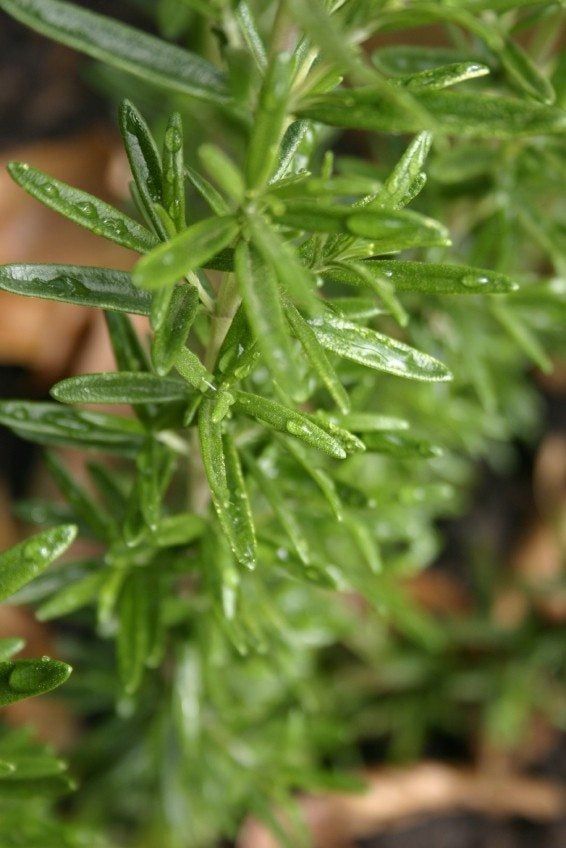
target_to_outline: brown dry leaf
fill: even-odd
[[[367,788],[364,793],[303,797],[300,804],[312,836],[314,848],[351,848],[355,840],[373,835],[395,824],[414,817],[458,809],[494,816],[517,816],[536,819],[551,820],[565,811],[563,794],[560,788],[546,781],[513,775],[492,775],[472,770],[462,769],[435,762],[424,762],[408,768],[383,768],[366,774]],[[250,820],[243,827],[237,843],[238,848],[278,848],[279,842],[258,821]]]
[[[470,610],[470,599],[462,585],[453,577],[437,570],[428,569],[410,578],[406,585],[409,594],[416,603],[430,612],[441,615],[460,615]]]

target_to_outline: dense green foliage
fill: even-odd
[[[19,734],[0,738],[0,807],[4,788],[19,790],[18,803],[0,822],[1,845],[44,846],[211,846],[251,812],[273,824],[273,804],[290,805],[293,790],[349,784],[357,739],[369,732],[391,734],[397,755],[415,755],[430,724],[442,724],[449,704],[496,702],[509,697],[500,665],[515,667],[524,642],[482,630],[496,657],[465,690],[465,647],[483,627],[455,633],[418,608],[401,588],[401,580],[426,566],[441,547],[434,521],[462,510],[477,456],[505,463],[509,440],[536,430],[537,398],[524,376],[530,362],[549,369],[545,348],[559,352],[564,306],[564,228],[559,222],[559,187],[564,178],[565,67],[552,51],[561,2],[325,0],[168,0],[141,2],[166,41],[58,0],[0,0],[0,8],[34,29],[99,60],[90,77],[112,99],[120,99],[119,124],[132,175],[130,208],[127,213],[20,162],[8,172],[25,191],[74,222],[142,255],[130,274],[106,268],[19,264],[0,267],[0,289],[104,309],[118,370],[66,379],[52,388],[53,402],[0,402],[0,422],[27,440],[112,455],[87,462],[92,486],[79,485],[55,453],[45,458],[66,506],[34,501],[18,507],[27,520],[52,526],[0,558],[0,596],[36,605],[39,620],[65,619],[70,625],[60,649],[76,670],[63,690],[86,724],[71,767],[80,785],[59,820],[49,807],[51,794],[68,788],[60,762]],[[5,645],[0,704],[53,689],[69,675],[61,662],[8,659],[20,645]],[[549,679],[559,662],[554,638],[536,632],[525,665],[522,712],[544,704],[557,721]],[[446,38],[442,48],[403,43],[364,50],[369,38],[433,23]],[[93,556],[46,568],[73,540],[76,529],[93,542]],[[131,404],[132,417],[82,409],[82,404]],[[127,313],[149,317],[150,340],[139,336]],[[303,842],[299,824],[281,843],[296,846]],[[348,600],[351,592],[366,598],[371,614]],[[26,822],[17,840],[13,821]]]

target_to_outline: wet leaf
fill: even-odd
[[[533,103],[529,104],[513,98],[487,94],[476,94],[446,91],[422,91],[413,94],[414,99],[435,117],[434,126],[429,126],[410,112],[401,110],[369,88],[354,90],[342,90],[321,96],[301,106],[298,111],[299,115],[334,126],[364,130],[400,133],[430,130],[439,133],[486,138],[508,138],[565,132],[566,118],[560,110],[545,105]]]
[[[56,384],[51,391],[52,396],[61,403],[132,404],[162,403],[187,400],[189,395],[186,384],[178,379],[161,377],[150,373],[130,372],[89,374],[68,378]]]
[[[265,264],[254,247],[243,241],[237,245],[235,256],[235,273],[248,321],[257,343],[274,378],[289,394],[294,395],[299,383],[299,373],[295,363],[295,354],[280,300],[280,294],[272,268]]]
[[[45,205],[61,214],[75,223],[124,247],[143,253],[157,245],[157,239],[151,232],[131,218],[105,202],[81,190],[68,185],[24,163],[12,162],[8,166],[8,171],[13,179],[26,191]]]
[[[412,92],[443,89],[459,83],[487,75],[491,72],[487,65],[471,61],[459,62],[396,77],[394,82]]]
[[[255,534],[252,517],[239,460],[234,444],[229,436],[223,435],[221,423],[215,423],[213,419],[213,406],[211,401],[204,399],[199,411],[198,424],[202,458],[208,481],[214,506],[223,531],[238,562],[246,568],[255,568]]]
[[[0,423],[8,427],[22,438],[42,444],[65,445],[127,454],[137,451],[143,438],[144,431],[138,422],[127,418],[83,410],[75,410],[61,404],[8,400],[0,402]]]
[[[451,373],[441,362],[399,341],[372,330],[337,317],[327,317],[311,320],[310,324],[320,344],[327,349],[337,354],[367,367],[415,380],[430,381],[444,381],[452,379]]]
[[[191,327],[196,317],[199,304],[199,297],[197,289],[193,286],[188,284],[175,286],[163,320],[156,326],[152,347],[152,358],[155,369],[160,376],[165,376],[171,369],[185,344]]]
[[[250,141],[248,146],[245,167],[246,184],[249,189],[256,190],[262,188],[273,173],[277,160],[286,117],[292,79],[293,63],[290,53],[280,52],[272,56],[267,67],[259,94]]]
[[[403,155],[385,182],[383,188],[370,205],[393,209],[401,208],[409,203],[414,197],[414,184],[422,176],[422,170],[432,143],[431,133],[423,132],[416,137],[407,148]]]
[[[341,411],[345,413],[350,409],[350,403],[349,398],[324,350],[320,345],[312,329],[293,305],[289,303],[286,306],[285,313],[295,336],[300,342],[313,369],[334,400]]]
[[[319,302],[315,294],[315,281],[311,273],[301,262],[292,246],[282,239],[278,233],[273,229],[265,219],[259,216],[254,216],[249,219],[249,226],[252,240],[262,258],[267,265],[272,267],[281,287],[292,300],[304,306],[308,309],[316,311],[320,309]]]
[[[434,294],[502,294],[514,291],[519,287],[508,276],[493,271],[466,266],[394,260],[369,261],[360,263],[372,277],[385,277],[392,285],[396,291],[423,292]],[[345,265],[331,267],[325,272],[325,276],[338,281],[355,284],[360,283],[362,278],[356,278],[355,272],[348,270]]]
[[[29,659],[0,662],[0,707],[8,705],[27,698],[47,693],[55,689],[67,680],[72,670],[70,666],[65,663],[45,657],[41,659]]]
[[[204,392],[215,389],[214,381],[214,377],[202,363],[196,354],[186,348],[182,348],[175,361],[174,367],[178,372],[191,386],[199,391]]]
[[[169,241],[159,246],[137,263],[133,271],[132,278],[135,285],[141,288],[155,289],[176,282],[189,272],[201,267],[212,257],[230,244],[238,233],[238,225],[236,219],[230,215],[223,217],[211,217],[191,226]]]
[[[0,8],[31,28],[70,47],[136,76],[175,92],[218,103],[225,103],[227,99],[225,83],[221,74],[207,61],[192,53],[118,21],[80,8],[73,4],[56,0],[0,0]]]
[[[163,154],[163,166],[162,191],[163,205],[178,232],[182,231],[186,226],[185,217],[185,199],[183,137],[183,126],[181,117],[179,113],[174,113],[169,119],[165,135]]]
[[[277,438],[283,443],[285,451],[290,453],[303,470],[310,476],[315,484],[320,490],[338,521],[343,521],[343,508],[333,480],[325,471],[314,464],[313,458],[310,454],[297,440],[284,436],[278,435]]]
[[[278,431],[295,437],[335,458],[342,459],[346,457],[349,451],[345,445],[349,445],[348,434],[343,433],[337,427],[334,433],[321,422],[316,421],[304,413],[300,413],[276,401],[270,400],[254,394],[239,391],[235,393],[236,406],[243,413]]]
[[[250,469],[261,495],[267,500],[278,520],[283,528],[300,560],[307,566],[310,561],[310,554],[308,542],[301,528],[295,513],[285,501],[281,494],[280,488],[277,483],[275,469],[266,461],[267,468],[265,471],[261,459],[257,462],[248,452],[245,456],[246,466]]]
[[[151,304],[151,296],[148,292],[135,288],[128,273],[111,269],[65,265],[45,265],[14,264],[0,266],[0,289],[21,295],[67,302],[78,305],[102,308],[113,311],[128,312],[143,315],[149,315]]]
[[[62,525],[35,535],[0,554],[0,602],[5,600],[41,573],[71,545],[77,534],[77,528],[73,525]]]

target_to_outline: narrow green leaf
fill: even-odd
[[[385,431],[393,431],[406,430],[410,427],[406,420],[394,417],[368,412],[351,412],[337,420],[340,425],[355,433],[365,433]]]
[[[70,675],[72,670],[70,666],[65,663],[45,657],[41,659],[29,659],[0,662],[0,708],[24,699],[52,691],[66,681]]]
[[[172,240],[159,246],[137,263],[132,274],[133,283],[141,288],[154,289],[177,281],[190,271],[202,266],[212,257],[230,244],[238,233],[238,224],[236,218],[232,216],[207,218],[183,231]]]
[[[373,452],[387,454],[397,458],[409,459],[418,458],[427,459],[442,455],[442,449],[423,439],[417,439],[404,433],[396,432],[373,432],[364,434],[363,440],[368,452]]]
[[[206,60],[181,48],[115,20],[84,10],[73,4],[56,0],[0,0],[0,8],[31,28],[46,36],[117,68],[172,91],[217,103],[225,103],[227,99],[225,83],[221,74]]]
[[[86,463],[88,470],[90,476],[96,489],[102,498],[103,501],[117,522],[121,521],[126,509],[129,480],[126,484],[123,478],[116,469],[100,462],[90,461]]]
[[[441,362],[401,342],[370,329],[336,317],[327,316],[311,320],[310,324],[320,344],[338,355],[373,369],[386,372],[411,379],[426,381],[444,381],[452,379],[451,373]]]
[[[241,0],[237,5],[234,13],[244,40],[258,67],[262,72],[267,64],[267,57],[265,48],[249,5],[245,0]]]
[[[250,232],[254,243],[258,251],[267,265],[272,267],[282,288],[291,299],[312,311],[319,311],[321,307],[315,292],[315,281],[311,273],[301,262],[292,246],[283,240],[264,218],[258,216],[254,216],[249,219]]]
[[[221,216],[229,215],[231,210],[228,204],[211,183],[194,169],[187,165],[185,165],[185,172],[188,178],[194,187],[207,203],[211,209],[216,215]]]
[[[13,780],[27,781],[31,780],[58,776],[67,769],[67,764],[62,760],[55,757],[48,748],[45,753],[35,750],[29,754],[25,753],[15,752],[11,757],[10,762],[13,768],[10,774]]]
[[[281,441],[284,446],[285,451],[291,454],[296,461],[311,478],[319,489],[326,500],[338,521],[343,521],[343,508],[333,480],[323,469],[319,468],[314,464],[313,459],[309,452],[298,442],[294,439],[277,434],[276,438]]]
[[[281,143],[279,157],[279,163],[275,172],[271,178],[270,183],[274,183],[282,179],[292,168],[293,163],[301,147],[311,128],[310,122],[305,120],[298,120],[290,124],[283,136]]]
[[[137,477],[136,486],[139,496],[139,505],[145,522],[150,531],[155,531],[161,519],[162,503],[176,463],[175,454],[167,447],[150,436],[136,458]]]
[[[39,621],[47,621],[71,614],[95,601],[102,585],[107,578],[107,572],[101,570],[89,574],[52,594],[47,601],[40,605],[36,612],[36,616]]]
[[[196,317],[199,304],[199,297],[197,289],[193,286],[188,284],[182,284],[174,288],[164,319],[159,324],[155,332],[152,347],[152,358],[155,369],[160,376],[164,376],[170,371],[184,346],[191,327]]]
[[[162,191],[163,205],[174,224],[176,229],[179,233],[186,227],[185,214],[184,156],[183,147],[183,126],[181,117],[179,113],[174,113],[169,120],[165,134],[163,154],[163,174]]]
[[[292,304],[288,303],[285,310],[288,321],[295,335],[301,344],[313,369],[325,386],[339,408],[345,414],[350,408],[349,398],[325,352],[318,342],[312,329]]]
[[[13,507],[13,511],[16,516],[26,523],[37,525],[55,525],[62,522],[69,523],[73,521],[73,512],[68,506],[61,503],[56,503],[51,500],[47,501],[39,498],[30,498],[23,500],[18,500]]]
[[[364,195],[372,195],[378,192],[382,186],[380,182],[374,179],[360,175],[355,175],[324,177],[310,176],[308,172],[292,175],[278,182],[270,184],[270,193],[282,199],[299,199],[303,197],[334,198],[343,197],[352,198]]]
[[[380,550],[372,532],[369,526],[364,521],[349,513],[346,519],[346,523],[354,542],[370,569],[375,574],[379,574],[383,569],[383,563]]]
[[[506,276],[493,271],[466,266],[394,260],[369,261],[360,263],[372,277],[385,277],[397,291],[424,292],[434,294],[487,294],[508,293],[516,290],[519,286]],[[333,266],[323,273],[331,279],[352,284],[360,283],[361,278],[355,279],[356,273],[344,265]]]
[[[183,378],[194,388],[202,392],[206,392],[215,389],[214,381],[214,377],[202,363],[195,353],[186,348],[182,348],[175,361],[174,367]]]
[[[283,52],[274,54],[270,59],[259,94],[258,103],[254,118],[252,133],[248,147],[245,168],[246,183],[248,188],[254,190],[261,189],[273,172],[277,161],[291,87],[293,64],[290,54]]]
[[[377,316],[384,314],[385,310],[372,297],[355,297],[342,296],[335,298],[329,298],[325,300],[326,305],[332,309],[336,314],[355,321],[364,321]]]
[[[0,423],[8,427],[23,438],[42,444],[63,445],[123,453],[135,453],[140,445],[144,432],[139,423],[131,419],[83,410],[73,410],[61,404],[7,400],[0,402]]]
[[[189,544],[202,536],[207,528],[206,522],[199,516],[193,513],[180,513],[175,515],[162,518],[152,534],[151,541],[159,547],[169,547],[184,546]]]
[[[45,458],[45,463],[58,488],[68,504],[71,506],[79,520],[89,527],[96,537],[109,542],[116,535],[116,527],[114,521],[106,512],[73,477],[59,460],[52,453],[46,453]]]
[[[17,637],[0,638],[0,661],[4,661],[10,659],[15,654],[22,650],[25,645],[25,640]]]
[[[164,403],[189,399],[186,383],[176,379],[160,377],[149,373],[129,372],[104,373],[88,374],[62,380],[51,389],[51,395],[61,403],[130,404]]]
[[[396,77],[393,83],[414,92],[443,89],[462,82],[488,75],[490,71],[489,66],[473,61],[464,61],[425,70]]]
[[[440,133],[488,138],[507,138],[565,132],[566,126],[566,117],[561,110],[537,103],[526,103],[517,99],[487,94],[477,94],[447,91],[422,91],[413,94],[414,99],[436,118],[433,128],[407,111],[403,111],[371,89],[342,90],[314,98],[306,103],[297,110],[299,115],[334,126],[372,131],[401,133],[428,130]]]
[[[507,304],[492,302],[490,311],[523,351],[543,372],[550,373],[553,369],[552,363],[539,341],[523,320],[512,311]]]
[[[470,61],[477,60],[477,56],[467,55],[463,57],[462,51],[452,47],[433,47],[409,44],[401,45],[388,45],[380,48],[372,53],[372,62],[385,73],[400,77],[425,71],[434,70],[440,66],[451,65],[461,61],[465,58]]]
[[[119,124],[132,175],[147,213],[151,215],[152,203],[162,203],[162,168],[161,159],[154,139],[144,118],[134,105],[125,99],[121,104],[119,112]]]
[[[77,534],[77,528],[73,525],[62,525],[35,535],[0,554],[0,601],[4,601],[42,572],[71,545]]]
[[[257,395],[239,391],[235,393],[237,408],[243,413],[280,432],[291,435],[324,452],[335,458],[344,459],[348,453],[344,443],[344,439],[325,428],[323,423],[314,420],[306,414],[297,412],[275,401]]]
[[[163,198],[161,189],[162,183],[162,175],[161,160],[157,146],[148,126],[142,115],[129,100],[123,100],[120,106],[119,115],[120,130],[137,192],[137,198],[146,216],[153,225],[156,233],[163,239],[166,235],[160,220],[154,209],[154,204],[162,202]]]
[[[245,185],[242,175],[239,170],[233,162],[218,146],[210,144],[204,144],[198,149],[199,157],[204,167],[210,176],[231,199],[238,203],[242,201],[245,191]]]
[[[395,295],[394,287],[386,275],[377,273],[379,268],[372,267],[370,272],[368,265],[369,263],[349,261],[351,262],[337,263],[347,269],[348,273],[353,273],[358,275],[362,284],[366,286],[376,293],[381,299],[391,314],[401,326],[406,326],[408,322],[408,316],[404,308]]]
[[[213,422],[213,403],[205,399],[201,405],[199,412],[198,424],[202,458],[210,488],[213,502],[219,521],[237,561],[247,568],[255,568],[255,535],[251,513],[238,457],[234,444],[229,437],[222,434],[222,424]]]
[[[129,316],[119,313],[104,312],[110,340],[118,370],[122,372],[137,372],[144,373],[150,370],[148,355]],[[161,420],[161,411],[158,406],[152,403],[144,404],[140,403],[135,406],[136,415],[144,424],[150,428]]]
[[[516,42],[510,38],[506,38],[502,49],[498,50],[497,55],[510,78],[531,98],[544,104],[550,105],[554,103],[556,96],[551,83],[538,69],[524,49]]]
[[[118,667],[125,693],[131,695],[136,692],[142,681],[144,669],[152,650],[159,613],[158,598],[155,593],[154,578],[145,571],[137,568],[128,574],[120,593],[118,605],[118,626],[117,651]]]
[[[299,384],[298,370],[295,363],[295,355],[280,301],[280,294],[272,269],[264,263],[253,246],[241,241],[236,248],[235,257],[235,273],[249,324],[253,331],[257,343],[274,378],[284,390],[293,396]]]
[[[371,240],[374,253],[387,253],[415,247],[442,245],[449,244],[449,234],[445,227],[437,222],[416,213],[404,210],[395,212],[391,210],[371,209],[367,211],[363,208],[347,217],[347,226],[349,231],[354,234]]]
[[[375,253],[386,253],[413,247],[446,244],[448,234],[445,228],[437,222],[416,213],[404,210],[382,209],[372,205],[355,207],[306,199],[296,200],[285,201],[281,207],[273,210],[273,216],[280,223],[309,232],[318,232],[362,236],[373,241],[369,248]]]
[[[10,162],[7,167],[11,177],[27,192],[45,205],[61,214],[75,223],[124,247],[143,253],[157,245],[157,239],[150,231],[128,216],[101,200],[81,190],[68,185],[24,163]]]
[[[245,461],[256,481],[259,491],[268,502],[288,537],[300,560],[307,566],[310,561],[309,544],[296,517],[295,513],[282,497],[279,487],[272,478],[273,470],[267,461],[265,470],[261,459],[257,462],[250,453],[246,453]]]
[[[430,165],[429,171],[434,180],[441,183],[451,185],[464,182],[484,175],[488,175],[496,172],[501,163],[501,150],[484,146],[471,142],[465,144],[460,143],[452,148],[438,153]]]
[[[143,372],[150,370],[147,354],[131,321],[127,315],[116,313],[106,312],[105,319],[118,371]]]
[[[416,181],[420,176],[432,142],[432,137],[430,133],[422,132],[412,141],[387,179],[382,189],[373,202],[378,206],[394,209],[400,208],[406,205],[414,196],[412,189]]]
[[[43,265],[13,264],[0,266],[0,289],[25,296],[68,302],[77,305],[96,307],[116,311],[145,315],[149,315],[151,304],[151,296],[148,292],[137,289],[132,285],[130,275],[124,272],[110,269],[64,265]]]

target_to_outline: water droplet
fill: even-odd
[[[462,285],[466,287],[475,289],[489,284],[489,279],[486,275],[470,274],[466,274],[462,279]]]
[[[91,202],[85,201],[77,204],[77,209],[85,216],[89,218],[97,218],[97,212],[95,206]]]
[[[46,184],[44,187],[44,192],[48,197],[55,198],[59,196],[59,191],[54,185],[50,184]]]
[[[171,127],[166,131],[165,138],[165,145],[167,149],[171,152],[176,152],[180,150],[182,145],[182,137],[180,132],[175,127]]]

